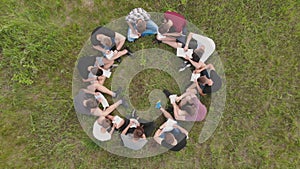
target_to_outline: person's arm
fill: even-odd
[[[114,124],[109,134],[112,135],[115,129],[115,128]]]
[[[106,53],[107,52],[106,49],[103,48],[98,45],[96,46],[93,45],[93,48],[99,51]]]
[[[95,80],[97,80],[97,77],[93,77],[86,79],[82,79],[83,82],[89,82]]]
[[[187,38],[186,43],[184,49],[186,52],[188,49],[188,48],[191,38],[192,40],[192,35],[195,33],[190,32]]]
[[[188,96],[192,93],[186,92],[181,95],[182,96],[176,97],[176,102],[178,102],[187,96]]]
[[[121,134],[123,135],[127,135],[126,134],[130,127],[130,126],[135,122],[131,121],[130,122],[127,126],[122,132]]]
[[[89,90],[85,89],[83,89],[84,92],[90,94],[95,95],[96,93],[97,92],[93,92]]]
[[[196,87],[198,91],[201,96],[205,96],[207,94],[204,94],[197,81],[198,80],[195,80],[196,86]]]
[[[176,120],[179,120],[184,121],[185,120],[185,116],[184,115],[180,115],[179,113],[179,109],[180,110],[177,104],[173,103],[172,106],[173,104],[174,115]]]
[[[188,140],[188,131],[182,127],[176,124],[175,123],[174,128],[178,128],[181,132],[182,133],[186,135]]]
[[[133,26],[131,22],[127,21],[127,23],[133,34],[135,34],[139,36],[140,36],[142,35],[138,32],[137,31]]]
[[[202,62],[201,61],[197,62],[193,61],[189,56],[186,56],[185,59],[189,61],[196,69],[200,69],[202,67],[206,65]]]
[[[162,144],[161,143],[163,139],[159,137],[161,135],[162,131],[162,130],[160,127],[155,133],[153,139],[154,137],[154,139],[158,144]]]
[[[123,46],[125,42],[126,38],[122,35],[116,32],[115,33],[115,34],[116,46],[117,44],[116,49],[117,51],[121,50],[121,49]]]
[[[215,70],[214,66],[212,64],[208,64],[206,67],[206,69]]]

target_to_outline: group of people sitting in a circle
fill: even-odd
[[[127,38],[121,34],[105,27],[101,26],[96,28],[92,33],[90,37],[92,48],[102,53],[103,56],[88,57],[90,59],[80,60],[77,66],[80,74],[83,78],[83,82],[89,83],[86,88],[79,90],[78,95],[74,97],[75,108],[78,113],[97,116],[93,126],[93,136],[98,140],[103,141],[107,141],[111,139],[114,132],[119,132],[124,146],[131,149],[136,150],[142,149],[148,141],[147,137],[152,137],[159,144],[173,151],[178,151],[185,147],[188,136],[188,131],[184,128],[180,126],[180,121],[202,121],[205,119],[207,112],[206,106],[202,104],[197,94],[204,96],[220,89],[222,84],[221,78],[217,74],[213,65],[204,63],[214,51],[215,47],[214,42],[209,38],[202,35],[190,32],[188,34],[186,18],[178,13],[168,11],[164,13],[164,19],[162,24],[158,27],[151,19],[151,15],[141,8],[135,8],[130,12],[126,18],[128,26]],[[138,117],[135,110],[126,117],[111,114],[119,105],[128,108],[128,102],[121,96],[122,88],[113,91],[104,86],[105,79],[110,77],[112,69],[116,68],[120,62],[120,57],[127,55],[131,58],[134,54],[130,49],[124,46],[126,40],[137,44],[136,40],[147,35],[155,35],[153,43],[163,43],[175,48],[181,48],[185,53],[192,48],[192,56],[184,55],[184,61],[179,71],[182,71],[189,67],[192,69],[193,73],[199,75],[185,91],[185,92],[178,96],[165,89],[163,91],[166,96],[170,100],[171,106],[165,109],[159,100],[154,107],[159,109],[167,120],[157,128],[154,122],[149,122]],[[104,95],[108,95],[119,100],[110,106]]]

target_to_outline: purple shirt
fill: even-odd
[[[185,121],[201,121],[205,119],[207,113],[207,109],[206,109],[205,105],[202,104],[198,98],[194,97],[195,98],[192,98],[194,104],[197,108],[196,107],[196,112],[192,115],[186,115],[185,117]]]

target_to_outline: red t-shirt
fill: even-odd
[[[186,26],[186,22],[185,17],[180,14],[179,14],[175,12],[172,12],[168,11],[164,13],[164,15],[165,19],[170,20],[173,22],[173,25],[176,31],[176,32],[180,33],[185,26]]]

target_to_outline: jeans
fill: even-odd
[[[142,38],[143,36],[152,35],[157,33],[158,27],[152,20],[150,20],[146,22],[146,30],[141,34]],[[130,28],[129,26],[127,36],[127,40],[130,42],[132,42],[138,38],[133,38],[129,37],[129,34]],[[136,28],[136,26],[133,27]]]

